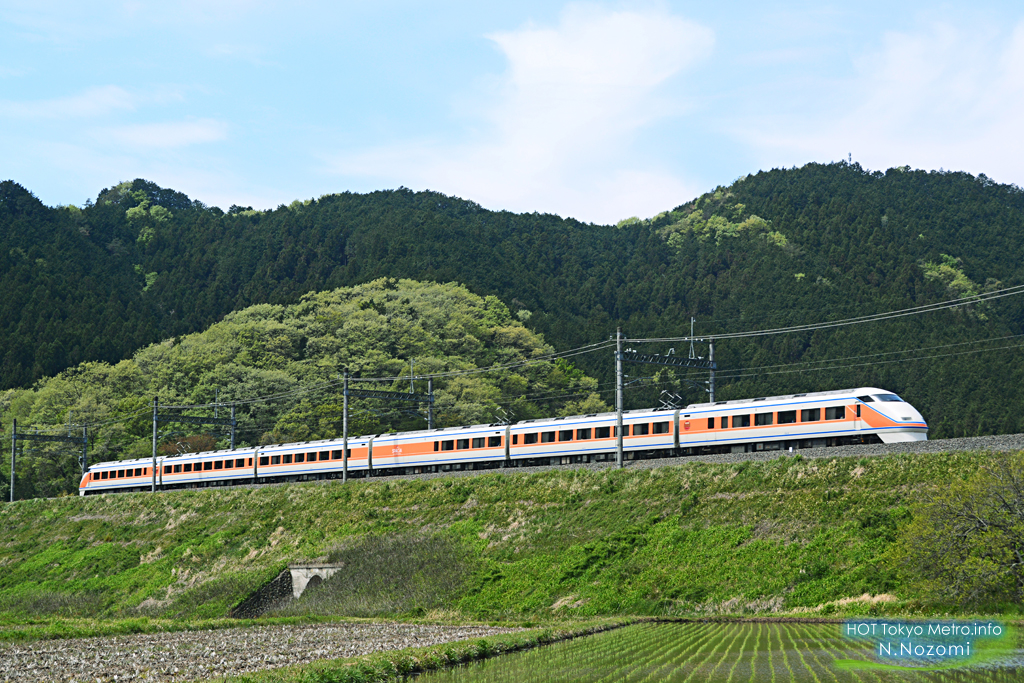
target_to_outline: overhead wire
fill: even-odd
[[[898,310],[832,321],[760,330],[752,330],[743,332],[710,334],[706,335],[654,338],[633,338],[623,339],[623,343],[646,343],[690,341],[698,338],[708,340],[734,339],[811,331],[889,320],[993,300],[1024,293],[1024,285],[1015,286],[976,295]]]
[[[825,322],[732,333],[705,335],[698,337],[707,340],[735,339],[819,330],[889,320],[983,302],[1024,293],[1024,284],[985,293],[893,311]],[[528,359],[485,367],[415,375],[418,380],[476,375],[499,371],[516,369],[600,351],[615,345],[615,340],[605,340],[561,352],[554,352]],[[289,399],[334,388],[342,384],[344,380],[338,379],[282,392],[232,401],[235,406]],[[805,371],[817,371],[842,367],[862,367],[870,362],[856,365],[794,368],[789,364],[772,366],[746,371],[737,370],[720,372],[719,377],[725,379],[746,377],[756,373],[765,374],[789,374]],[[114,419],[73,425],[75,427],[98,427],[125,422],[149,411],[148,407]],[[659,338],[627,338],[622,341],[630,344],[690,341],[697,337],[663,337]],[[410,375],[349,378],[355,382],[396,382],[410,380]],[[158,407],[171,410],[198,409],[210,409],[210,404],[164,405]],[[908,352],[904,350],[847,358],[877,357]],[[927,357],[934,358],[980,352],[985,348],[954,354],[945,354]],[[571,394],[552,395],[547,400],[587,394],[579,392]],[[823,358],[819,361],[800,361],[800,365],[834,362]],[[976,342],[960,343],[920,349],[944,348]],[[497,405],[510,405],[521,397],[511,400]],[[884,364],[912,359],[900,359],[892,361],[878,361]],[[543,394],[530,396],[536,400],[544,398]],[[64,428],[54,426],[48,431],[58,431]],[[1012,338],[1017,335],[1011,335],[993,340]],[[1017,344],[1000,348],[1017,348]],[[776,368],[789,368],[785,370],[771,371]]]

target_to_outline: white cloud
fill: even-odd
[[[45,100],[27,101],[18,101],[0,100],[0,116],[6,116],[23,118],[64,119],[103,116],[118,111],[133,111],[136,105],[136,98],[120,87],[109,85],[90,89],[80,94],[64,97]]]
[[[198,119],[175,122],[136,124],[103,128],[94,130],[94,136],[105,141],[110,141],[128,148],[141,150],[177,148],[197,144],[221,141],[226,138],[228,128],[225,123],[211,119]]]
[[[826,160],[842,158],[851,151],[855,160],[874,170],[907,164],[926,169],[946,168],[986,174],[998,181],[1024,183],[1019,160],[1024,152],[1024,137],[1020,133],[1020,113],[1024,108],[1024,22],[1009,31],[936,23],[914,32],[892,32],[885,35],[880,47],[855,61],[856,73],[852,79],[831,84],[818,93],[822,106],[812,111],[785,111],[783,116],[767,121],[761,116],[736,123],[768,159],[786,164],[808,159]]]
[[[454,146],[420,142],[341,155],[330,162],[332,170],[352,176],[372,176],[412,187],[426,187],[470,198],[492,208],[547,211],[605,223],[638,213],[652,214],[671,207],[694,193],[670,173],[647,167],[633,155],[634,138],[646,125],[684,110],[687,99],[664,92],[670,79],[708,55],[715,41],[711,30],[659,8],[615,11],[593,5],[575,4],[566,8],[557,27],[529,26],[488,36],[507,58],[508,69],[499,80],[490,106],[480,109],[483,126],[472,142]]]

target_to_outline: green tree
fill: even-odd
[[[969,480],[958,480],[936,490],[913,511],[913,520],[901,533],[897,555],[906,574],[937,601],[976,609],[1024,601],[1024,454],[996,455]]]

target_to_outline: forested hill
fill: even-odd
[[[146,343],[203,329],[229,312],[259,302],[290,303],[303,293],[370,281],[383,276],[461,282],[478,295],[495,294],[557,349],[606,339],[618,324],[632,337],[687,334],[691,314],[698,319],[698,333],[759,329],[901,309],[1023,282],[1024,191],[964,173],[912,171],[906,168],[873,173],[842,163],[758,173],[648,220],[627,220],[616,226],[594,226],[555,216],[487,211],[471,201],[411,190],[331,195],[263,212],[233,206],[227,213],[141,180],[111,188],[86,207],[47,208],[14,182],[0,184],[0,383],[19,387],[88,359],[117,361]],[[718,343],[719,398],[870,384],[897,391],[919,406],[933,427],[932,436],[1024,430],[1024,386],[1015,339],[981,342],[1022,333],[1024,299],[1011,297],[988,304],[867,325]],[[700,394],[665,375],[633,385],[627,400],[635,405],[656,402],[661,389],[676,388],[694,402]],[[589,373],[608,380],[612,357],[606,352],[576,360]],[[634,377],[654,374],[637,366]]]

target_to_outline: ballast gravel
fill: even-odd
[[[298,626],[273,625],[244,628],[11,643],[0,644],[0,680],[7,682],[55,682],[190,681],[211,679],[327,659],[351,657],[382,651],[435,645],[520,630],[482,626],[453,626],[386,623],[336,623]]]

